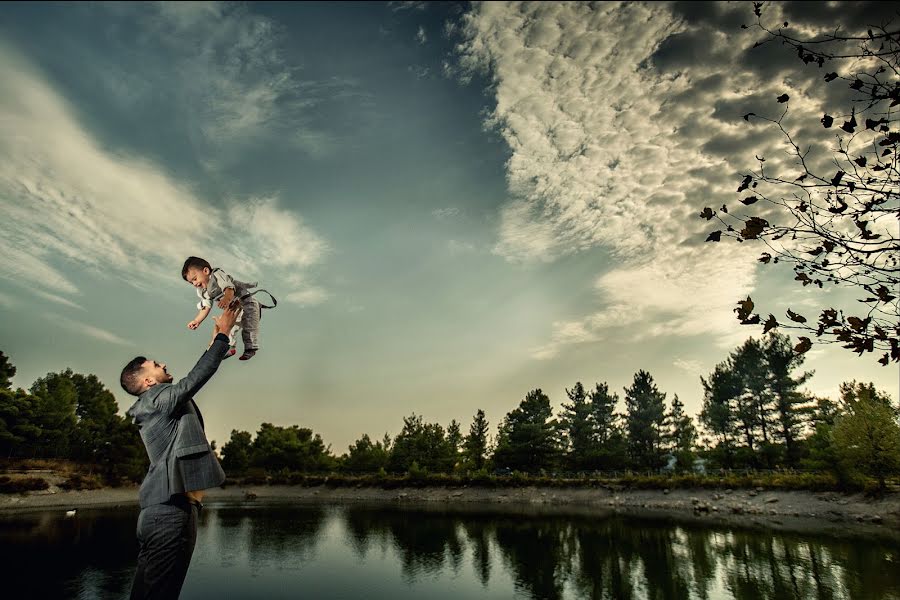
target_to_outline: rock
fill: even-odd
[[[872,515],[871,518],[871,522],[875,523],[876,524],[880,524],[883,522],[883,518],[879,515]]]
[[[731,513],[740,515],[744,513],[744,509],[742,506],[738,505],[733,505],[729,507],[731,512]]]
[[[463,492],[461,491],[457,491],[453,493],[450,495],[453,497],[459,497],[463,496]]]
[[[755,488],[756,492],[763,492],[764,490],[764,488],[760,486],[759,486]]]
[[[696,497],[692,497],[691,499],[691,503],[696,506],[697,505],[700,503],[700,499]]]
[[[714,504],[711,508],[711,509],[713,512],[717,512],[719,511],[719,507],[715,505]]]
[[[758,492],[752,490],[747,494],[751,497],[754,497],[758,495]]]
[[[669,488],[665,488],[663,491],[664,494],[666,495],[670,494],[670,490]]]
[[[730,489],[730,488],[725,490],[725,494],[732,494],[734,490]]]
[[[253,492],[245,492],[244,496],[245,500],[254,500],[257,498],[257,494]]]
[[[770,497],[765,499],[765,503],[770,503],[768,504],[780,502],[779,501],[779,498],[775,497]]]

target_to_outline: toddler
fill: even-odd
[[[242,304],[237,320],[229,335],[230,343],[224,358],[229,358],[236,353],[236,333],[240,329],[244,348],[239,360],[250,360],[258,351],[259,322],[262,308],[272,308],[278,303],[269,293],[273,306],[263,305],[252,296],[261,291],[268,294],[266,290],[248,291],[258,286],[258,282],[248,283],[238,281],[220,268],[213,268],[205,259],[192,256],[185,261],[182,271],[182,278],[195,287],[200,300],[197,305],[199,311],[193,320],[187,324],[188,329],[196,330],[209,314],[215,301],[220,308],[226,308],[236,299]]]

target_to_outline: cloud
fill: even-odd
[[[329,296],[327,292],[323,289],[318,287],[312,287],[307,289],[291,292],[285,298],[286,301],[298,304],[302,306],[310,306],[320,304],[326,300]]]
[[[463,20],[459,62],[464,69],[488,72],[497,104],[487,123],[498,129],[513,152],[507,164],[507,181],[512,198],[502,209],[495,252],[512,262],[551,262],[562,256],[602,246],[611,252],[613,266],[597,280],[598,302],[603,309],[578,321],[557,323],[551,341],[536,354],[548,358],[567,345],[602,338],[604,331],[632,325],[641,335],[725,334],[736,329],[730,309],[736,298],[752,289],[753,270],[747,268],[746,253],[730,247],[714,253],[697,243],[708,225],[696,217],[705,200],[695,191],[708,183],[690,172],[705,168],[721,170],[721,159],[704,153],[695,139],[686,137],[670,119],[666,101],[690,86],[646,66],[663,41],[679,31],[680,23],[661,5],[513,4],[480,4]]]
[[[110,3],[91,6],[90,10],[112,13],[116,25],[98,32],[111,56],[92,55],[88,57],[111,101],[128,114],[148,110],[155,118],[183,124],[181,135],[186,135],[207,169],[216,173],[229,173],[226,167],[245,160],[250,149],[280,145],[316,158],[332,155],[346,143],[352,143],[365,123],[368,94],[355,82],[341,77],[311,78],[305,65],[288,59],[284,50],[289,41],[286,28],[277,21],[255,12],[252,6],[233,2],[161,3]],[[355,110],[342,112],[350,118],[332,119],[328,113],[350,103]]]
[[[110,332],[100,328],[73,320],[48,313],[47,317],[53,321],[79,334],[85,335],[104,342],[120,345],[132,345],[132,342],[125,340]]]
[[[280,279],[288,273],[307,268],[323,258],[328,245],[294,213],[280,208],[278,198],[232,200],[222,209],[195,195],[187,185],[174,179],[158,165],[140,156],[107,150],[77,120],[72,108],[43,78],[33,66],[10,47],[0,44],[0,78],[6,86],[0,100],[0,210],[9,226],[0,229],[0,276],[27,287],[36,287],[45,298],[72,304],[69,298],[80,293],[78,282],[69,275],[72,266],[84,267],[102,276],[114,275],[140,288],[159,281],[177,281],[177,270],[188,255],[202,255],[230,270]]]
[[[67,298],[54,294],[35,289],[32,289],[31,292],[40,297],[50,301],[81,310],[86,310],[85,308],[78,304],[67,299]]]
[[[460,209],[456,207],[447,207],[443,208],[439,208],[432,210],[431,215],[440,220],[447,219],[458,216],[460,213]]]
[[[447,248],[451,255],[457,256],[458,255],[471,253],[475,251],[476,247],[473,243],[454,239],[450,239],[447,243]]]
[[[415,37],[417,42],[421,45],[424,45],[427,41],[427,36],[424,27],[420,25],[417,32]]]
[[[672,364],[676,367],[686,372],[691,375],[703,376],[706,370],[702,363],[697,360],[677,358]]]
[[[741,15],[752,20],[752,8],[654,3],[479,3],[452,29],[461,36],[455,63],[444,68],[464,80],[479,72],[487,75],[495,105],[485,124],[499,132],[512,152],[505,168],[510,199],[501,209],[494,252],[512,263],[549,262],[595,248],[604,248],[612,259],[596,278],[597,310],[577,320],[555,323],[551,340],[534,354],[549,359],[568,345],[601,339],[616,332],[636,340],[654,336],[709,335],[722,347],[747,337],[732,313],[736,300],[754,291],[757,256],[764,248],[726,243],[711,245],[702,241],[714,227],[697,216],[704,206],[734,205],[740,175],[756,165],[754,154],[765,155],[769,169],[793,172],[783,141],[774,130],[746,123],[740,118],[750,105],[759,114],[778,116],[785,107],[774,100],[787,91],[792,97],[788,126],[817,121],[822,107],[806,70],[798,74],[796,57],[780,49],[777,57],[747,57],[754,38],[738,29]],[[815,139],[810,160],[827,160],[827,143]]]

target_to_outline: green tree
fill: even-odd
[[[102,466],[106,469],[111,468],[111,454],[114,452],[111,441],[115,431],[121,424],[121,417],[117,416],[118,407],[114,396],[99,380],[95,375],[80,375],[69,370],[59,375],[70,378],[76,390],[76,404],[75,409],[76,423],[72,432],[71,456],[77,460],[91,462]]]
[[[620,415],[615,412],[619,399],[618,394],[610,393],[608,384],[604,382],[596,384],[589,396],[590,404],[590,415],[592,424],[593,446],[588,462],[589,468],[601,470],[614,470],[623,469],[627,462],[627,440],[622,428]]]
[[[668,439],[669,450],[676,459],[676,469],[681,470],[690,470],[693,466],[695,458],[694,448],[697,440],[697,432],[691,417],[684,412],[684,405],[676,394],[673,398],[670,411],[666,418],[669,426]]]
[[[473,469],[478,470],[484,468],[487,460],[488,448],[488,429],[489,425],[485,417],[484,411],[479,409],[474,417],[467,436],[466,436],[463,444],[466,463]]]
[[[413,414],[404,418],[404,424],[403,428],[393,441],[387,470],[398,473],[409,471],[415,461],[420,468],[433,472],[449,472],[455,462],[455,458],[442,426],[438,424],[425,423],[421,416]]]
[[[35,423],[40,430],[34,448],[35,453],[45,457],[68,458],[76,421],[76,409],[78,401],[77,389],[72,378],[72,370],[60,373],[49,373],[44,377],[35,381],[31,388],[31,393],[36,400]]]
[[[897,420],[897,411],[892,407],[888,396],[877,391],[873,384],[851,383],[841,384],[841,394],[846,414],[838,418],[834,426],[833,435],[837,456],[847,470],[864,474],[875,478],[883,491],[886,487],[886,477],[900,471],[900,427]]]
[[[33,452],[41,431],[36,414],[37,408],[37,400],[23,389],[15,390],[0,388],[0,453],[6,457],[19,456],[25,456]]]
[[[717,365],[707,380],[701,377],[701,381],[704,391],[704,396],[700,419],[705,428],[712,434],[716,444],[712,450],[710,458],[717,464],[726,468],[734,468],[737,427],[737,423],[735,407],[736,399],[740,392],[740,385],[732,367],[731,360],[729,359]]]
[[[562,405],[563,410],[559,418],[563,448],[567,451],[566,460],[569,467],[574,470],[587,469],[591,458],[596,452],[594,425],[591,418],[591,405],[588,401],[587,393],[580,382],[576,382],[575,386],[570,390],[565,390],[572,403]]]
[[[348,453],[343,459],[343,469],[352,473],[374,473],[386,468],[389,460],[389,437],[387,443],[380,441],[373,442],[368,434],[363,434],[353,445],[349,446]]]
[[[460,456],[460,452],[463,442],[463,437],[461,432],[460,425],[455,419],[453,419],[447,429],[446,437],[452,459],[452,465],[454,469],[459,462]]]
[[[626,420],[629,453],[633,464],[637,469],[658,469],[663,465],[662,438],[665,414],[665,394],[660,392],[655,384],[651,375],[641,369],[634,377],[632,385],[624,390],[627,413]]]
[[[757,340],[750,338],[731,355],[735,375],[740,383],[740,391],[736,400],[736,416],[747,447],[756,460],[760,453],[769,452],[772,406],[771,396],[768,386],[768,368],[762,344]]]
[[[529,392],[517,408],[508,413],[499,427],[497,445],[493,457],[494,465],[527,472],[536,472],[553,466],[559,454],[559,450],[555,434],[556,423],[551,420],[552,412],[549,399],[539,388]]]
[[[333,462],[319,434],[313,434],[312,430],[295,425],[288,427],[276,426],[270,423],[262,423],[252,446],[250,464],[255,467],[261,467],[269,471],[287,470],[291,471],[312,472],[327,470]]]
[[[250,465],[251,456],[253,447],[251,433],[244,431],[236,430],[232,430],[229,441],[224,444],[221,449],[223,469],[228,473],[243,473]]]
[[[791,372],[804,363],[805,356],[794,352],[789,337],[772,332],[766,339],[763,349],[768,366],[770,391],[775,403],[776,428],[775,435],[783,442],[785,463],[789,466],[796,466],[800,456],[800,449],[797,442],[802,428],[812,409],[809,398],[797,389],[811,377],[814,372],[806,372],[794,377]]]
[[[11,389],[12,382],[11,384],[12,377],[14,377],[16,373],[16,367],[10,362],[8,357],[0,350],[0,389],[4,389],[8,390]]]
[[[847,479],[838,459],[833,440],[833,429],[837,419],[844,413],[837,403],[827,398],[817,398],[811,411],[810,420],[813,430],[811,434],[804,440],[807,456],[801,463],[807,468],[824,471],[833,471],[842,481]]]

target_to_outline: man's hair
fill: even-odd
[[[120,383],[123,388],[128,394],[139,397],[142,385],[141,377],[143,370],[143,366],[147,359],[146,357],[138,356],[129,362],[122,370],[120,378]]]
[[[185,281],[187,281],[187,272],[192,268],[196,268],[200,270],[207,267],[212,272],[212,268],[209,262],[204,259],[199,257],[191,256],[185,260],[182,270],[182,276]]]

